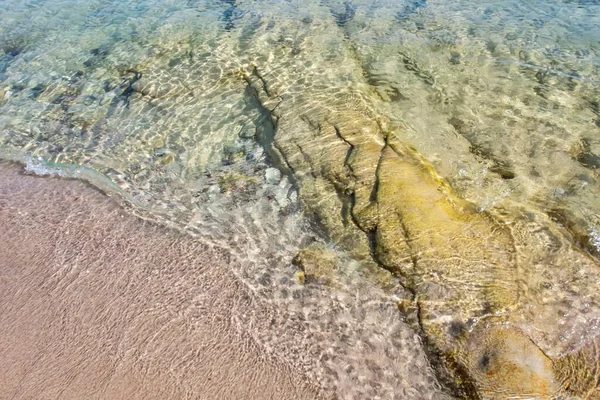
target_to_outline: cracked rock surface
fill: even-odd
[[[361,66],[352,63],[351,50],[342,43],[331,49],[333,62],[321,59],[323,46],[307,45],[306,50],[288,61],[286,68],[301,77],[296,81],[286,78],[276,62],[262,65],[257,61],[248,81],[264,107],[269,109],[277,128],[273,144],[297,180],[303,204],[320,222],[331,238],[363,263],[364,273],[377,281],[379,267],[391,272],[414,296],[418,325],[442,380],[460,396],[491,398],[530,396],[544,398],[561,395],[594,396],[595,384],[585,377],[598,373],[598,360],[585,355],[596,346],[593,332],[600,317],[600,298],[594,285],[600,277],[600,263],[585,251],[570,244],[564,231],[545,215],[510,204],[488,212],[480,212],[475,205],[460,198],[424,157],[402,141],[403,130],[378,113],[361,74],[351,72]],[[329,72],[354,77],[336,85],[326,79]],[[318,40],[319,34],[307,38],[298,33],[298,41]],[[336,56],[347,61],[343,65],[335,63]],[[312,62],[319,64],[319,69],[306,68]],[[577,370],[573,371],[572,357],[578,361]],[[543,241],[552,241],[550,252]],[[310,49],[321,49],[321,53],[310,53]],[[552,284],[543,284],[552,276]]]

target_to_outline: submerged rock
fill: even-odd
[[[318,282],[330,286],[334,285],[338,282],[339,266],[340,261],[335,251],[318,244],[313,244],[299,251],[293,261],[301,270],[301,276],[300,280],[304,283]]]
[[[278,169],[270,167],[266,169],[265,174],[265,178],[267,182],[271,184],[278,184],[281,178],[281,173]]]
[[[491,399],[583,395],[595,388],[596,382],[580,378],[599,370],[599,359],[587,350],[593,348],[594,327],[600,319],[600,299],[596,282],[600,282],[600,265],[595,259],[569,242],[566,232],[543,214],[513,206],[488,212],[478,212],[476,205],[460,198],[424,157],[401,141],[402,130],[375,112],[368,102],[368,96],[350,99],[341,94],[322,108],[309,93],[281,101],[268,93],[292,91],[279,80],[271,83],[268,75],[259,75],[255,69],[247,79],[264,105],[279,101],[271,115],[278,127],[274,145],[295,175],[303,203],[331,238],[363,264],[364,274],[373,277],[382,269],[392,272],[413,297],[413,305],[402,303],[405,309],[416,309],[415,328],[420,331],[441,381],[459,397]],[[323,248],[302,250],[296,259],[308,283],[312,276],[329,284],[335,282],[336,262]]]
[[[558,391],[559,381],[554,377],[552,362],[528,337],[513,328],[496,325],[473,331],[465,348],[466,352],[464,362],[475,378],[479,391],[487,397],[519,398],[525,394],[531,398],[547,398]]]

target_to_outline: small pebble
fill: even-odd
[[[266,169],[265,173],[265,177],[267,182],[273,184],[277,184],[280,180],[281,176],[281,172],[277,169],[271,167]]]

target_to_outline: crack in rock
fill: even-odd
[[[496,398],[526,395],[543,398],[564,394],[581,394],[584,390],[593,390],[582,377],[598,369],[596,359],[588,355],[596,342],[581,340],[600,317],[600,299],[586,279],[578,278],[583,270],[591,281],[600,281],[600,269],[596,260],[569,245],[557,226],[545,216],[516,208],[503,212],[478,212],[475,205],[460,198],[427,160],[414,149],[399,141],[402,131],[374,112],[369,104],[353,104],[365,100],[353,98],[352,108],[340,100],[321,106],[307,93],[283,100],[270,94],[272,90],[267,78],[254,67],[245,79],[257,98],[277,122],[272,144],[295,177],[305,209],[315,215],[331,240],[343,246],[354,258],[363,263],[365,275],[385,286],[391,284],[389,270],[414,297],[413,305],[399,304],[400,308],[411,309],[417,313],[417,323],[438,376],[455,395],[471,398]],[[550,231],[562,240],[561,254],[548,254],[538,246],[532,231]],[[579,310],[556,317],[566,302]],[[536,285],[549,275],[559,284],[551,286]],[[584,312],[589,318],[584,321],[575,316]],[[572,373],[574,362],[580,372]]]

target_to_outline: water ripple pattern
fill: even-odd
[[[525,210],[512,233],[554,253],[573,247],[597,258],[600,254],[600,42],[600,5],[592,1],[554,1],[330,0],[199,0],[195,1],[5,0],[0,7],[0,156],[26,163],[30,172],[80,177],[123,199],[132,213],[190,234],[212,246],[229,249],[236,261],[230,268],[254,293],[281,311],[273,317],[273,329],[256,331],[255,339],[277,355],[298,360],[319,384],[344,399],[448,398],[447,390],[439,384],[421,338],[397,307],[412,295],[371,257],[378,251],[349,210],[374,194],[360,192],[360,186],[376,188],[377,163],[350,168],[361,151],[379,151],[389,144],[376,132],[389,127],[406,146],[422,154],[459,197],[474,204],[478,211],[501,216],[506,208]],[[344,132],[356,123],[374,139],[368,143]],[[339,214],[320,214],[306,204],[321,204],[324,211],[333,203],[341,205]],[[326,180],[359,181],[353,190],[342,190]],[[562,237],[557,239],[545,220],[560,225]],[[314,265],[328,265],[330,270],[313,272]],[[501,254],[497,259],[508,260],[515,256]],[[573,309],[587,309],[584,301]]]

